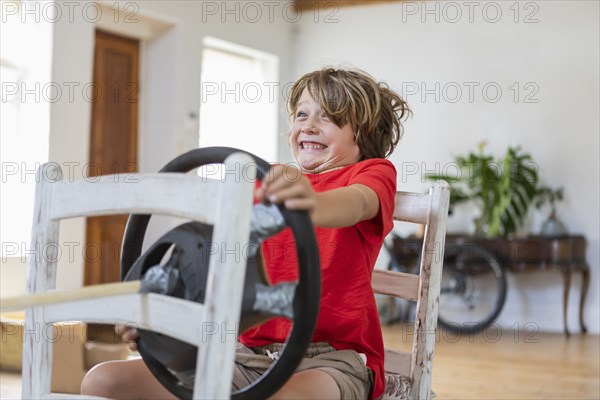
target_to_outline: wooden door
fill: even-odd
[[[94,67],[93,77],[92,116],[88,175],[92,177],[109,174],[122,173],[129,173],[137,171],[137,134],[139,41],[96,30],[95,38]],[[87,219],[86,232],[84,285],[112,282],[120,280],[119,267],[120,250],[123,233],[128,215],[93,217]]]

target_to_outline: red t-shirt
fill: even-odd
[[[317,174],[306,174],[316,192],[325,191],[354,184],[366,185],[376,192],[379,198],[380,206],[378,215],[370,220],[362,221],[351,227],[339,228],[315,228],[321,261],[322,277],[322,295],[320,311],[312,342],[329,342],[337,350],[352,349],[367,356],[367,366],[374,372],[374,385],[371,398],[377,398],[383,393],[385,384],[384,369],[384,349],[379,317],[371,284],[371,275],[385,236],[391,231],[393,224],[394,199],[396,190],[396,171],[392,163],[383,159],[369,159],[338,170]],[[270,280],[274,284],[284,281],[298,280],[296,249],[290,228],[263,242],[263,255]],[[291,321],[281,318],[275,318],[242,334],[239,340],[248,347],[260,346],[276,342],[285,342],[291,327]]]

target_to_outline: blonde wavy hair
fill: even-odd
[[[393,151],[403,134],[402,120],[408,117],[411,112],[406,102],[385,83],[376,81],[371,75],[358,69],[346,70],[329,67],[303,75],[292,87],[288,98],[287,107],[290,118],[294,117],[299,100],[304,89],[307,89],[314,101],[318,102],[326,116],[340,128],[348,124],[354,129],[355,141],[359,147],[361,155],[361,160],[373,158],[387,158]]]

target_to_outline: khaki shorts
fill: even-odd
[[[332,377],[339,387],[342,399],[368,399],[372,385],[372,373],[358,353],[352,350],[336,350],[327,343],[313,343],[308,348],[304,358],[295,372],[312,369],[319,369]],[[232,390],[238,390],[254,382],[270,367],[277,355],[282,349],[282,344],[277,343],[265,346],[250,348],[238,343],[235,363]]]

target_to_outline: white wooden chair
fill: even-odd
[[[56,164],[45,164],[38,169],[32,238],[37,253],[30,257],[27,286],[29,293],[45,293],[55,289],[60,220],[68,218],[128,213],[159,214],[177,216],[214,225],[213,241],[218,244],[218,253],[211,259],[205,305],[156,294],[129,294],[34,307],[27,310],[24,337],[22,399],[63,399],[76,396],[51,392],[52,343],[42,334],[50,323],[65,321],[76,321],[102,323],[131,323],[141,328],[160,332],[194,345],[199,345],[194,397],[209,398],[229,398],[235,346],[235,340],[222,340],[221,335],[203,335],[203,323],[207,321],[223,321],[229,334],[239,319],[245,264],[244,257],[227,257],[227,250],[248,239],[255,169],[246,169],[242,180],[230,175],[229,180],[216,181],[185,174],[142,174],[131,176],[109,175],[93,181],[62,181],[62,173]],[[373,274],[374,292],[402,297],[417,302],[417,307],[412,354],[386,350],[386,372],[407,377],[412,387],[411,398],[429,399],[431,384],[431,366],[434,344],[449,193],[448,186],[443,183],[434,186],[428,195],[399,192],[396,197],[395,219],[426,225],[420,276],[379,270]],[[252,165],[253,160],[242,154],[236,154],[227,159],[227,170],[236,170],[233,166],[243,164]]]
[[[435,343],[435,335],[437,324],[441,277],[449,200],[449,185],[445,182],[441,181],[432,186],[428,194],[397,192],[395,202],[394,220],[425,225],[425,229],[419,275],[381,270],[374,270],[372,283],[375,293],[395,296],[416,302],[416,312],[413,336],[412,353],[385,349],[386,390],[383,399],[409,398],[426,400],[431,398],[432,363]]]
[[[125,213],[158,214],[177,216],[214,225],[213,240],[217,245],[217,253],[210,260],[206,299],[204,305],[157,294],[129,294],[34,307],[26,310],[22,397],[26,399],[67,398],[73,395],[51,393],[52,344],[43,337],[44,329],[54,322],[69,321],[134,324],[138,327],[163,333],[193,345],[199,345],[196,375],[204,378],[195,380],[194,398],[229,398],[236,340],[222,340],[221,335],[203,335],[203,321],[223,321],[221,327],[231,333],[239,320],[245,270],[245,258],[227,255],[227,250],[236,248],[235,244],[248,242],[255,171],[253,160],[244,154],[234,154],[226,160],[226,170],[235,171],[235,165],[250,165],[244,172],[244,179],[232,175],[223,181],[214,181],[189,174],[142,174],[126,177],[117,175],[105,176],[93,181],[80,180],[68,182],[61,180],[62,173],[56,164],[45,164],[38,170],[32,238],[32,243],[38,251],[30,258],[27,284],[29,293],[44,293],[55,288],[60,220],[67,218]]]

